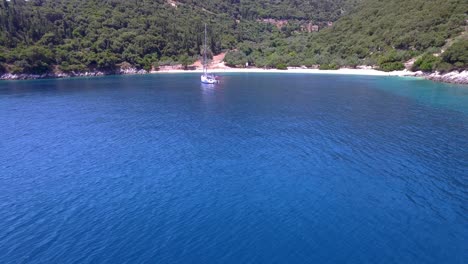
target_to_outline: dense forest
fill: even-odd
[[[411,58],[417,58],[413,68],[426,71],[461,69],[467,68],[468,62],[467,34],[461,35],[466,29],[468,6],[467,0],[284,0],[182,0],[176,1],[158,0],[0,0],[0,72],[25,73],[44,73],[53,71],[76,72],[91,70],[101,70],[112,71],[124,66],[131,66],[148,70],[159,65],[178,64],[188,65],[199,58],[202,48],[204,22],[208,24],[209,34],[208,47],[210,56],[228,50],[225,60],[229,66],[241,66],[247,62],[258,67],[314,66],[319,65],[323,69],[333,69],[342,66],[377,65],[383,70],[403,69],[403,63]],[[305,30],[304,25],[314,25],[321,30]],[[445,51],[441,56],[437,56],[441,49]],[[280,26],[274,21],[282,21]]]
[[[327,28],[317,33],[307,34],[294,34],[285,37],[285,31],[275,33],[267,40],[260,42],[241,43],[239,51],[231,52],[226,59],[230,64],[235,65],[246,59],[261,66],[287,65],[296,66],[303,65],[307,66],[318,65],[325,69],[332,69],[342,66],[371,65],[378,65],[381,69],[386,71],[403,69],[405,61],[415,57],[433,60],[431,70],[438,70],[447,71],[455,69],[466,69],[468,64],[468,34],[461,34],[466,31],[468,15],[468,0],[362,0],[352,12],[340,18],[331,28]],[[449,59],[446,55],[437,57],[433,55],[438,53],[448,45],[452,44],[444,54],[455,54]],[[419,58],[414,70],[419,70],[418,64],[423,62]]]

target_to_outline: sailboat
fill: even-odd
[[[201,76],[201,82],[207,84],[213,84],[218,83],[218,81],[214,75],[208,72],[207,67],[207,32],[206,25],[205,23],[204,40],[204,45],[203,64],[203,73]]]

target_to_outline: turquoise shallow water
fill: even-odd
[[[85,79],[0,82],[0,263],[465,263],[468,258],[468,87],[435,83],[414,79],[356,76],[284,74],[231,74],[222,76],[222,83],[215,88],[200,85],[198,74],[121,76]]]

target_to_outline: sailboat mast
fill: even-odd
[[[207,55],[206,57],[207,49],[207,33],[206,24],[205,22],[204,35],[204,50],[203,67],[205,69],[203,69],[206,74],[207,68],[206,66],[207,62]]]

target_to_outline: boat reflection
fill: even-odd
[[[201,86],[202,90],[213,90],[217,87],[216,86],[215,84],[201,83]]]

